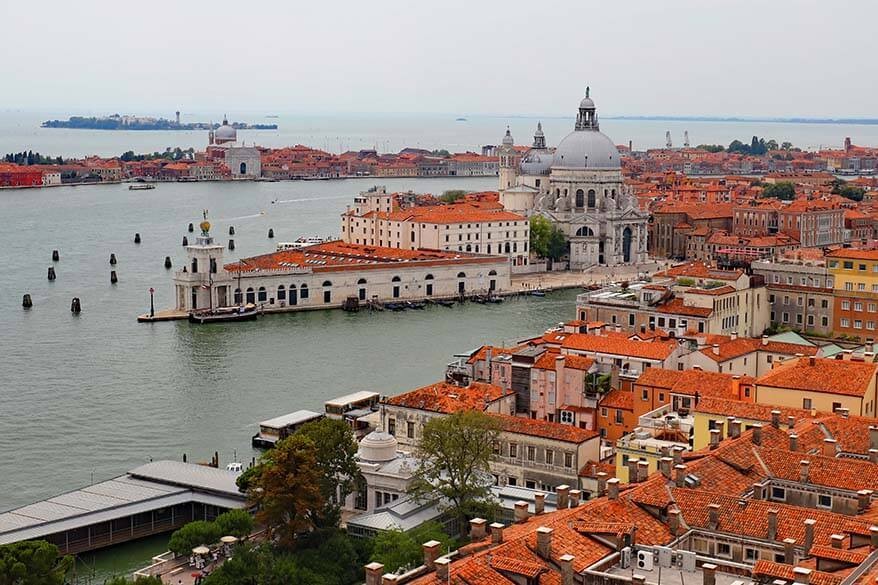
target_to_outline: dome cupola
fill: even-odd
[[[559,144],[554,154],[553,161],[553,167],[580,169],[621,169],[621,163],[619,153],[615,145],[610,138],[600,132],[595,105],[589,94],[590,90],[586,87],[586,95],[580,103],[574,131],[567,135]]]
[[[398,442],[393,435],[380,430],[376,430],[365,436],[360,442],[357,455],[360,460],[370,462],[377,463],[390,461],[396,458],[397,454]]]

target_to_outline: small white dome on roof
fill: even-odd
[[[217,142],[236,141],[237,137],[236,129],[228,123],[227,119],[224,117],[222,125],[215,131],[214,137]]]
[[[372,462],[383,462],[390,461],[396,458],[397,454],[398,442],[394,436],[384,431],[377,430],[368,434],[360,442],[357,455],[360,460]]]

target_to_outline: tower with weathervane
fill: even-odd
[[[223,268],[224,254],[224,246],[215,242],[210,233],[211,224],[207,219],[207,209],[203,213],[204,218],[199,227],[202,232],[195,238],[195,243],[185,246],[187,257],[184,267],[176,272],[174,277],[176,309],[180,311],[208,310],[232,305],[231,291],[232,279]]]

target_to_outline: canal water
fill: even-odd
[[[500,343],[535,333],[574,315],[574,291],[486,306],[468,305],[400,313],[350,314],[328,311],[266,316],[258,322],[196,327],[184,322],[137,324],[136,315],[149,309],[149,287],[155,287],[157,310],[172,305],[171,273],[162,266],[166,255],[179,267],[185,255],[180,243],[189,222],[199,223],[202,209],[208,209],[217,239],[226,244],[229,225],[236,226],[236,258],[271,251],[278,242],[304,235],[338,234],[339,215],[353,196],[375,184],[375,178],[327,182],[161,184],[152,191],[129,191],[125,185],[66,187],[38,190],[0,191],[0,294],[0,354],[4,363],[0,395],[0,511],[115,476],[152,458],[206,460],[217,450],[222,462],[251,459],[249,441],[258,421],[302,408],[320,410],[325,399],[362,389],[392,394],[440,379],[452,354],[489,342]],[[497,179],[386,179],[388,189],[440,193],[449,188],[494,189]],[[118,285],[110,285],[109,254],[117,256]],[[70,312],[71,298],[80,297],[83,309],[77,317]],[[23,311],[20,300],[25,293],[32,295],[34,308]],[[49,283],[45,274],[54,265],[58,280]],[[60,252],[60,262],[51,262],[54,249]],[[141,233],[142,244],[133,244],[134,233]],[[268,228],[273,228],[277,238],[267,239]]]

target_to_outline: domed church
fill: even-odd
[[[498,153],[500,158],[500,198],[507,210],[528,215],[542,214],[565,232],[570,244],[569,262],[571,270],[581,270],[597,265],[609,266],[647,262],[647,229],[648,213],[639,210],[636,199],[623,184],[619,153],[611,139],[600,131],[596,108],[587,87],[585,97],[580,102],[574,130],[564,138],[553,151],[547,148],[541,124],[537,126],[532,147],[519,159],[516,155],[513,139],[508,129]]]

